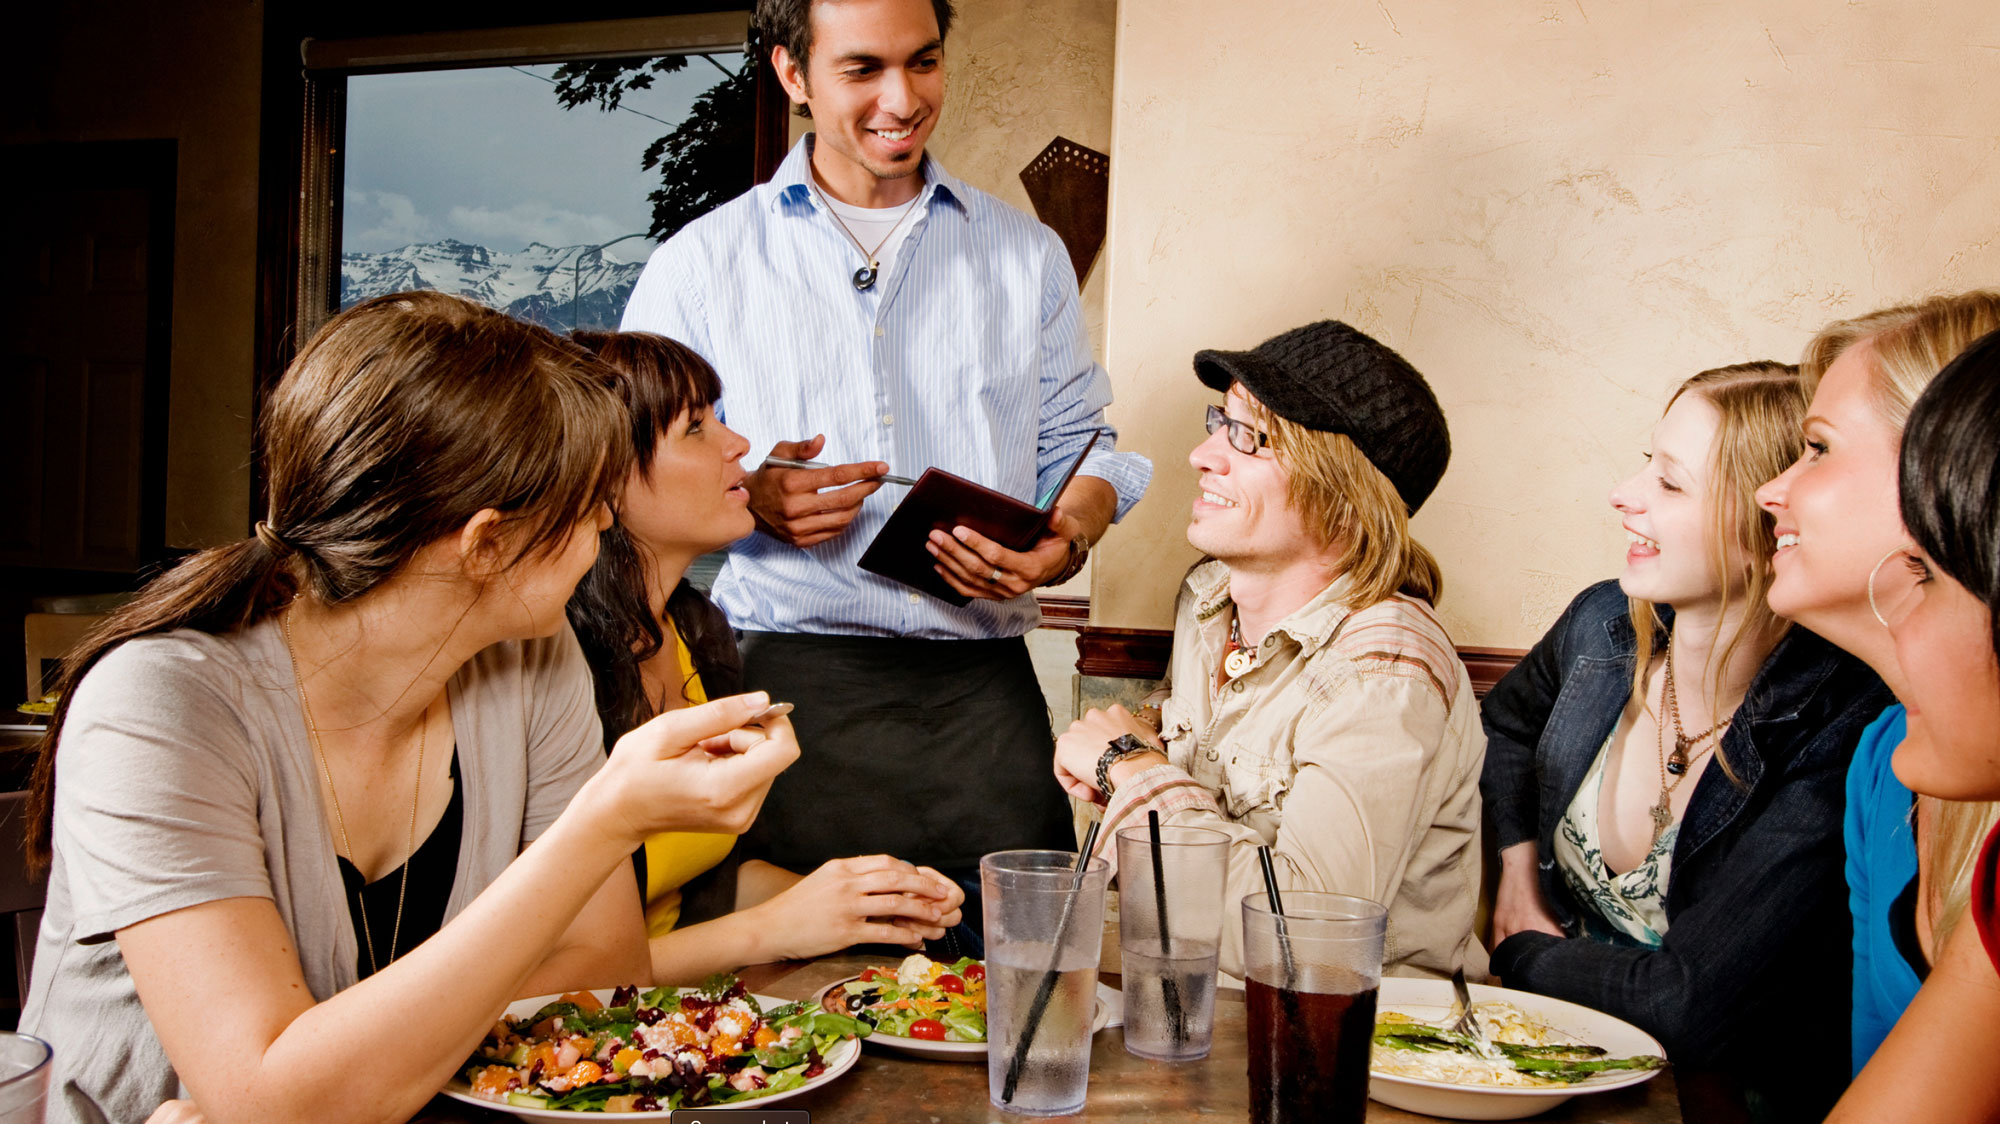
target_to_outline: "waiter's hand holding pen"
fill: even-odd
[[[745,484],[750,496],[749,505],[760,531],[795,546],[810,547],[838,536],[852,522],[866,498],[887,482],[910,483],[902,478],[889,478],[889,465],[876,461],[819,466],[812,459],[824,448],[824,434],[806,440],[776,442],[761,466],[749,474]]]

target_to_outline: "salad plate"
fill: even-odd
[[[664,1106],[656,1110],[608,1112],[601,1109],[571,1109],[536,1107],[513,1103],[475,1093],[462,1071],[441,1090],[449,1098],[489,1110],[507,1113],[526,1120],[574,1121],[591,1117],[638,1121],[670,1119],[675,1110]],[[824,1070],[795,1087],[746,1097],[710,1107],[727,1108],[758,1106],[798,1095],[826,1085],[851,1069],[861,1057],[859,1038],[843,1038],[822,1054]],[[538,1012],[551,1003],[562,1001],[566,996],[554,995],[516,1000],[503,1011],[506,1019],[523,1019]],[[752,994],[747,997],[765,1012],[794,1005],[792,1001],[765,995]],[[597,989],[589,993],[607,1006],[613,1002],[614,989]],[[676,995],[698,994],[699,988],[666,989]]]
[[[987,1055],[987,1041],[958,1041],[929,1039],[888,1032],[878,1026],[868,1037],[868,1041],[911,1056],[933,1060],[975,1062],[983,1062]],[[852,1013],[844,1001],[846,985],[863,982],[863,976],[853,976],[835,982],[816,991],[809,1002],[833,1013]],[[1099,983],[1091,1026],[1092,1035],[1108,1026],[1113,1014],[1104,993],[1118,994]],[[983,1030],[983,1002],[978,1006]],[[884,972],[883,975],[893,977],[896,973]]]
[[[1387,1072],[1384,1061],[1393,1053],[1378,1044],[1371,1063],[1369,1096],[1390,1106],[1422,1114],[1460,1120],[1509,1120],[1533,1116],[1550,1110],[1575,1096],[1598,1093],[1642,1083],[1657,1075],[1660,1068],[1613,1068],[1566,1084],[1504,1085],[1435,1079],[1410,1072]],[[1487,1004],[1510,1004],[1526,1022],[1547,1030],[1555,1041],[1565,1040],[1601,1048],[1607,1058],[1627,1058],[1665,1054],[1661,1043],[1635,1026],[1597,1010],[1545,996],[1487,985],[1471,984],[1473,1006],[1483,1020],[1492,1021]],[[1388,977],[1381,980],[1377,1010],[1378,1030],[1391,1012],[1434,1025],[1447,1022],[1458,1013],[1450,980]]]

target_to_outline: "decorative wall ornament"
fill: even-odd
[[[1052,228],[1060,236],[1070,256],[1080,288],[1104,242],[1107,229],[1109,156],[1057,135],[1019,175],[1040,220]]]

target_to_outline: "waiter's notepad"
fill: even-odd
[[[939,468],[927,468],[858,561],[862,569],[893,579],[958,606],[971,600],[955,591],[934,568],[938,563],[926,547],[930,533],[937,529],[949,534],[956,526],[965,526],[1013,551],[1027,551],[1045,532],[1053,516],[1056,501],[1092,449],[1101,431],[1093,434],[1068,467],[1060,481],[1034,506]]]

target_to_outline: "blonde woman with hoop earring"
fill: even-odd
[[[1895,493],[1898,449],[1912,404],[1947,362],[1984,334],[2000,328],[2000,291],[1974,291],[1886,309],[1828,325],[1807,345],[1801,371],[1813,392],[1803,429],[1806,448],[1796,462],[1758,491],[1780,534],[1769,598],[1772,610],[1817,633],[1871,665],[1901,700],[1910,688],[1887,626],[1917,587]],[[2000,803],[1951,801],[1911,793],[1890,766],[1907,728],[1901,703],[1888,707],[1863,734],[1847,777],[1844,838],[1853,938],[1850,1070],[1859,1072],[1915,994],[1965,910],[1978,844],[2000,816]]]

